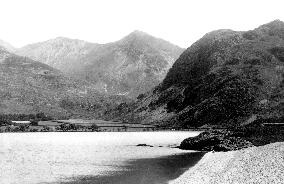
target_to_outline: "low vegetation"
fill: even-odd
[[[33,125],[33,123],[35,124],[39,121],[44,121],[53,120],[53,118],[44,114],[45,113],[38,113],[36,114],[0,114],[0,126],[4,125],[8,125],[12,124],[12,121],[30,121]]]
[[[54,120],[54,118],[46,115],[43,113],[39,113],[35,114],[1,114],[0,117],[0,132],[47,132],[58,131],[62,132],[69,131],[99,131],[99,127],[95,124],[93,124],[90,126],[86,126],[77,124],[67,123],[59,123],[52,126],[46,125],[43,123],[42,125],[38,125],[39,120],[40,121],[46,121],[46,122]],[[21,121],[29,121],[30,123],[25,124],[21,124]],[[13,123],[13,121],[20,121],[17,123]]]
[[[250,141],[253,145],[258,146],[276,142],[283,142],[284,140],[284,117],[280,117],[280,118],[259,119],[251,124],[244,126],[234,128],[233,130],[236,136],[242,137],[246,140]],[[278,125],[275,123],[283,123],[283,125]]]

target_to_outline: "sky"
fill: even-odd
[[[4,40],[16,47],[21,47],[27,44],[33,43],[50,39],[60,36],[84,40],[96,43],[103,43],[112,42],[120,39],[135,30],[143,31],[152,35],[169,41],[184,48],[188,47],[208,32],[218,29],[250,30],[276,19],[284,20],[284,0],[0,0],[0,39]]]

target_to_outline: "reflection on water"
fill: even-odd
[[[175,179],[183,173],[189,168],[194,165],[202,158],[205,153],[203,152],[191,152],[189,153],[181,153],[168,156],[159,157],[155,158],[146,158],[134,160],[126,161],[126,165],[120,166],[124,168],[123,171],[116,171],[108,175],[82,176],[78,176],[70,179],[66,181],[60,182],[60,184],[167,184],[171,180]]]
[[[111,175],[120,171],[127,170],[132,160],[143,159],[148,159],[178,154],[186,152],[178,149],[169,148],[168,146],[179,144],[185,138],[197,135],[199,132],[87,132],[72,132],[68,133],[51,132],[47,133],[22,133],[0,134],[0,184],[10,183],[29,184],[38,183],[67,181],[71,178],[89,176],[96,177],[106,175]],[[146,143],[155,147],[138,147],[134,145]]]

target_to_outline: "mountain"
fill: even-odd
[[[149,90],[161,82],[165,76],[168,70],[181,53],[183,49],[168,42],[154,37],[146,33],[139,31],[135,31],[118,41],[106,44],[94,44],[83,41],[64,38],[58,38],[39,43],[29,45],[19,49],[17,54],[29,57],[35,60],[42,62],[58,69],[67,75],[90,82],[95,85],[96,89],[104,93],[114,95],[124,95],[130,97],[136,97],[140,94]]]
[[[94,109],[102,109],[116,102],[110,98],[108,102],[105,97],[94,91],[92,85],[83,81],[76,80],[64,76],[62,72],[47,65],[28,58],[16,55],[9,52],[3,48],[0,48],[0,113],[9,114],[16,114],[21,113],[25,114],[43,112],[54,117],[84,116],[86,112],[91,111],[90,114],[95,116]],[[119,102],[119,97],[116,101]]]
[[[136,102],[131,104],[123,104],[109,111],[106,116],[115,119],[122,119],[130,121],[137,121],[147,123],[154,123],[166,126],[183,127],[218,126],[225,127],[236,126],[246,124],[263,119],[269,119],[274,122],[278,122],[284,119],[284,23],[279,20],[276,20],[249,31],[218,30],[208,33],[183,52],[173,65],[162,82],[156,88],[149,92],[139,96]]]
[[[57,37],[57,38],[33,44],[28,45],[19,49],[15,52],[19,55],[23,55],[28,57],[34,60],[36,60],[55,68],[58,69],[64,73],[70,74],[79,67],[79,68],[85,64],[82,62],[83,58],[91,51],[99,45],[97,44],[89,43],[81,40],[71,39],[63,37]]]
[[[11,52],[13,52],[17,49],[14,47],[10,44],[2,40],[0,40],[0,46],[7,50]]]

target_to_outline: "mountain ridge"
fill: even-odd
[[[144,92],[149,90],[160,82],[165,76],[167,71],[175,60],[183,50],[183,49],[164,40],[150,35],[141,31],[134,31],[118,41],[105,44],[99,44],[91,43],[80,40],[71,39],[60,37],[43,42],[28,45],[19,49],[16,53],[20,55],[27,56],[35,60],[43,62],[60,70],[64,73],[70,76],[88,81],[92,83],[103,93],[107,93],[112,95],[125,94],[129,97],[135,97]]]
[[[15,52],[16,48],[9,43],[5,41],[0,39],[0,46],[7,50],[7,51],[14,52]]]

